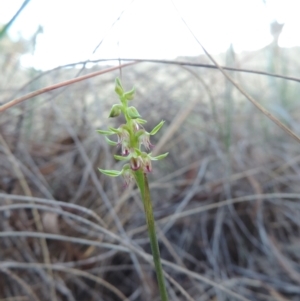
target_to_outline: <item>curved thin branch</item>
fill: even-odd
[[[82,76],[56,84],[40,89],[8,102],[0,106],[0,112],[2,112],[13,106],[14,106],[24,101],[34,97],[53,90],[66,86],[97,76],[106,73],[122,68],[136,64],[138,62],[132,62],[118,66],[115,66],[107,69],[98,71]]]

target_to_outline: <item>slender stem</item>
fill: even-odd
[[[146,219],[148,228],[148,235],[149,235],[152,252],[157,278],[161,299],[163,301],[168,301],[168,297],[166,288],[165,284],[165,280],[161,263],[160,256],[159,248],[156,233],[152,205],[150,193],[147,176],[143,171],[139,169],[134,173],[137,184],[140,190],[144,206],[145,214]]]

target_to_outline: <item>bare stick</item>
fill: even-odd
[[[40,89],[23,96],[19,98],[17,98],[5,104],[0,106],[0,112],[2,112],[24,101],[34,97],[53,90],[66,86],[97,76],[106,73],[125,67],[133,65],[137,63],[138,62],[132,62],[130,63],[125,64],[118,66],[112,67],[107,69],[94,72],[80,77],[69,80],[56,84]]]

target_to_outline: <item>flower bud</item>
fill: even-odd
[[[135,119],[141,117],[139,113],[135,107],[131,106],[132,107],[128,107],[127,112],[127,113],[131,119]]]
[[[135,93],[135,89],[134,87],[129,91],[128,91],[123,94],[124,98],[126,98],[128,100],[132,100],[134,97]]]
[[[120,104],[116,104],[112,106],[109,116],[109,118],[116,117],[120,115],[122,106]]]
[[[115,83],[115,91],[120,97],[123,96],[124,92],[122,85],[119,78],[116,78]]]

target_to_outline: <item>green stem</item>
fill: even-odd
[[[153,213],[151,198],[150,193],[147,176],[140,168],[134,173],[136,182],[140,190],[144,206],[145,214],[146,219],[148,228],[148,235],[149,235],[152,252],[157,278],[161,299],[163,301],[168,301],[168,297],[166,288],[165,284],[165,280],[161,263],[158,243],[156,235],[155,224]]]

